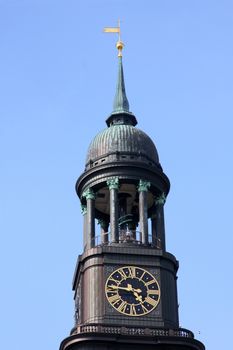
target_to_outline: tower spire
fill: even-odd
[[[120,114],[122,115],[122,119],[120,122],[118,118],[117,123],[136,125],[137,121],[135,117],[129,110],[129,103],[126,94],[125,88],[124,75],[122,59],[122,51],[124,47],[124,44],[121,39],[121,35],[120,20],[118,20],[118,27],[105,27],[104,30],[105,33],[118,33],[118,40],[116,44],[116,47],[118,51],[118,76],[117,80],[116,91],[113,106],[113,110],[110,116],[106,121],[108,127],[114,123],[115,116]],[[124,115],[127,115],[127,119],[123,117]]]
[[[122,56],[118,56],[119,63],[118,68],[118,77],[117,81],[116,92],[114,101],[113,106],[113,113],[125,113],[123,112],[129,113],[129,103],[127,98],[125,89],[124,76],[122,60]]]

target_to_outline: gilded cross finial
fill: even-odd
[[[124,44],[121,40],[121,33],[120,22],[120,18],[118,21],[118,26],[116,27],[105,27],[104,30],[105,33],[118,33],[118,40],[116,44],[117,50],[118,48],[118,57],[122,57],[122,52],[124,45]]]

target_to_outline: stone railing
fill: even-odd
[[[131,335],[159,337],[162,336],[169,337],[169,336],[173,337],[177,337],[194,338],[194,336],[192,332],[188,330],[182,328],[174,329],[152,328],[132,327],[110,326],[91,324],[87,325],[82,325],[78,326],[73,330],[72,334],[93,333],[99,333],[117,335]]]
[[[142,245],[142,241],[141,232],[137,231],[124,230],[120,230],[119,233],[119,243],[130,243],[136,245]],[[92,246],[96,247],[97,246],[107,245],[110,244],[111,238],[111,232],[107,232],[101,235],[97,235],[93,238],[92,242]],[[161,243],[160,239],[156,238],[154,245],[152,242],[152,236],[148,234],[148,242],[147,246],[151,246],[152,248],[161,249]]]

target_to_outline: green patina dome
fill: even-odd
[[[115,124],[97,134],[90,144],[87,155],[86,164],[87,168],[109,162],[114,162],[117,160],[134,161],[146,163],[152,165],[159,165],[159,157],[155,145],[148,135],[147,135],[141,130],[131,125],[120,124],[120,125]]]

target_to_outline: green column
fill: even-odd
[[[120,241],[119,240],[119,235],[118,218],[119,214],[118,213],[118,195],[119,183],[119,179],[118,177],[114,177],[107,180],[107,185],[109,189],[110,193],[110,227],[111,241],[112,243]]]
[[[141,235],[141,240],[143,244],[148,244],[148,207],[147,202],[148,188],[151,186],[150,182],[144,180],[140,180],[139,183],[138,189],[139,195],[139,223]]]
[[[165,251],[166,250],[165,233],[164,211],[164,205],[166,201],[166,197],[164,193],[163,192],[160,196],[155,199],[155,204],[156,208],[155,213],[156,216],[155,225],[156,236],[158,240],[159,240],[161,245],[161,249]]]
[[[87,206],[86,229],[86,245],[87,249],[88,249],[92,248],[95,244],[95,196],[94,191],[90,188],[88,188],[88,189],[84,191],[82,197],[85,197],[86,199]]]

